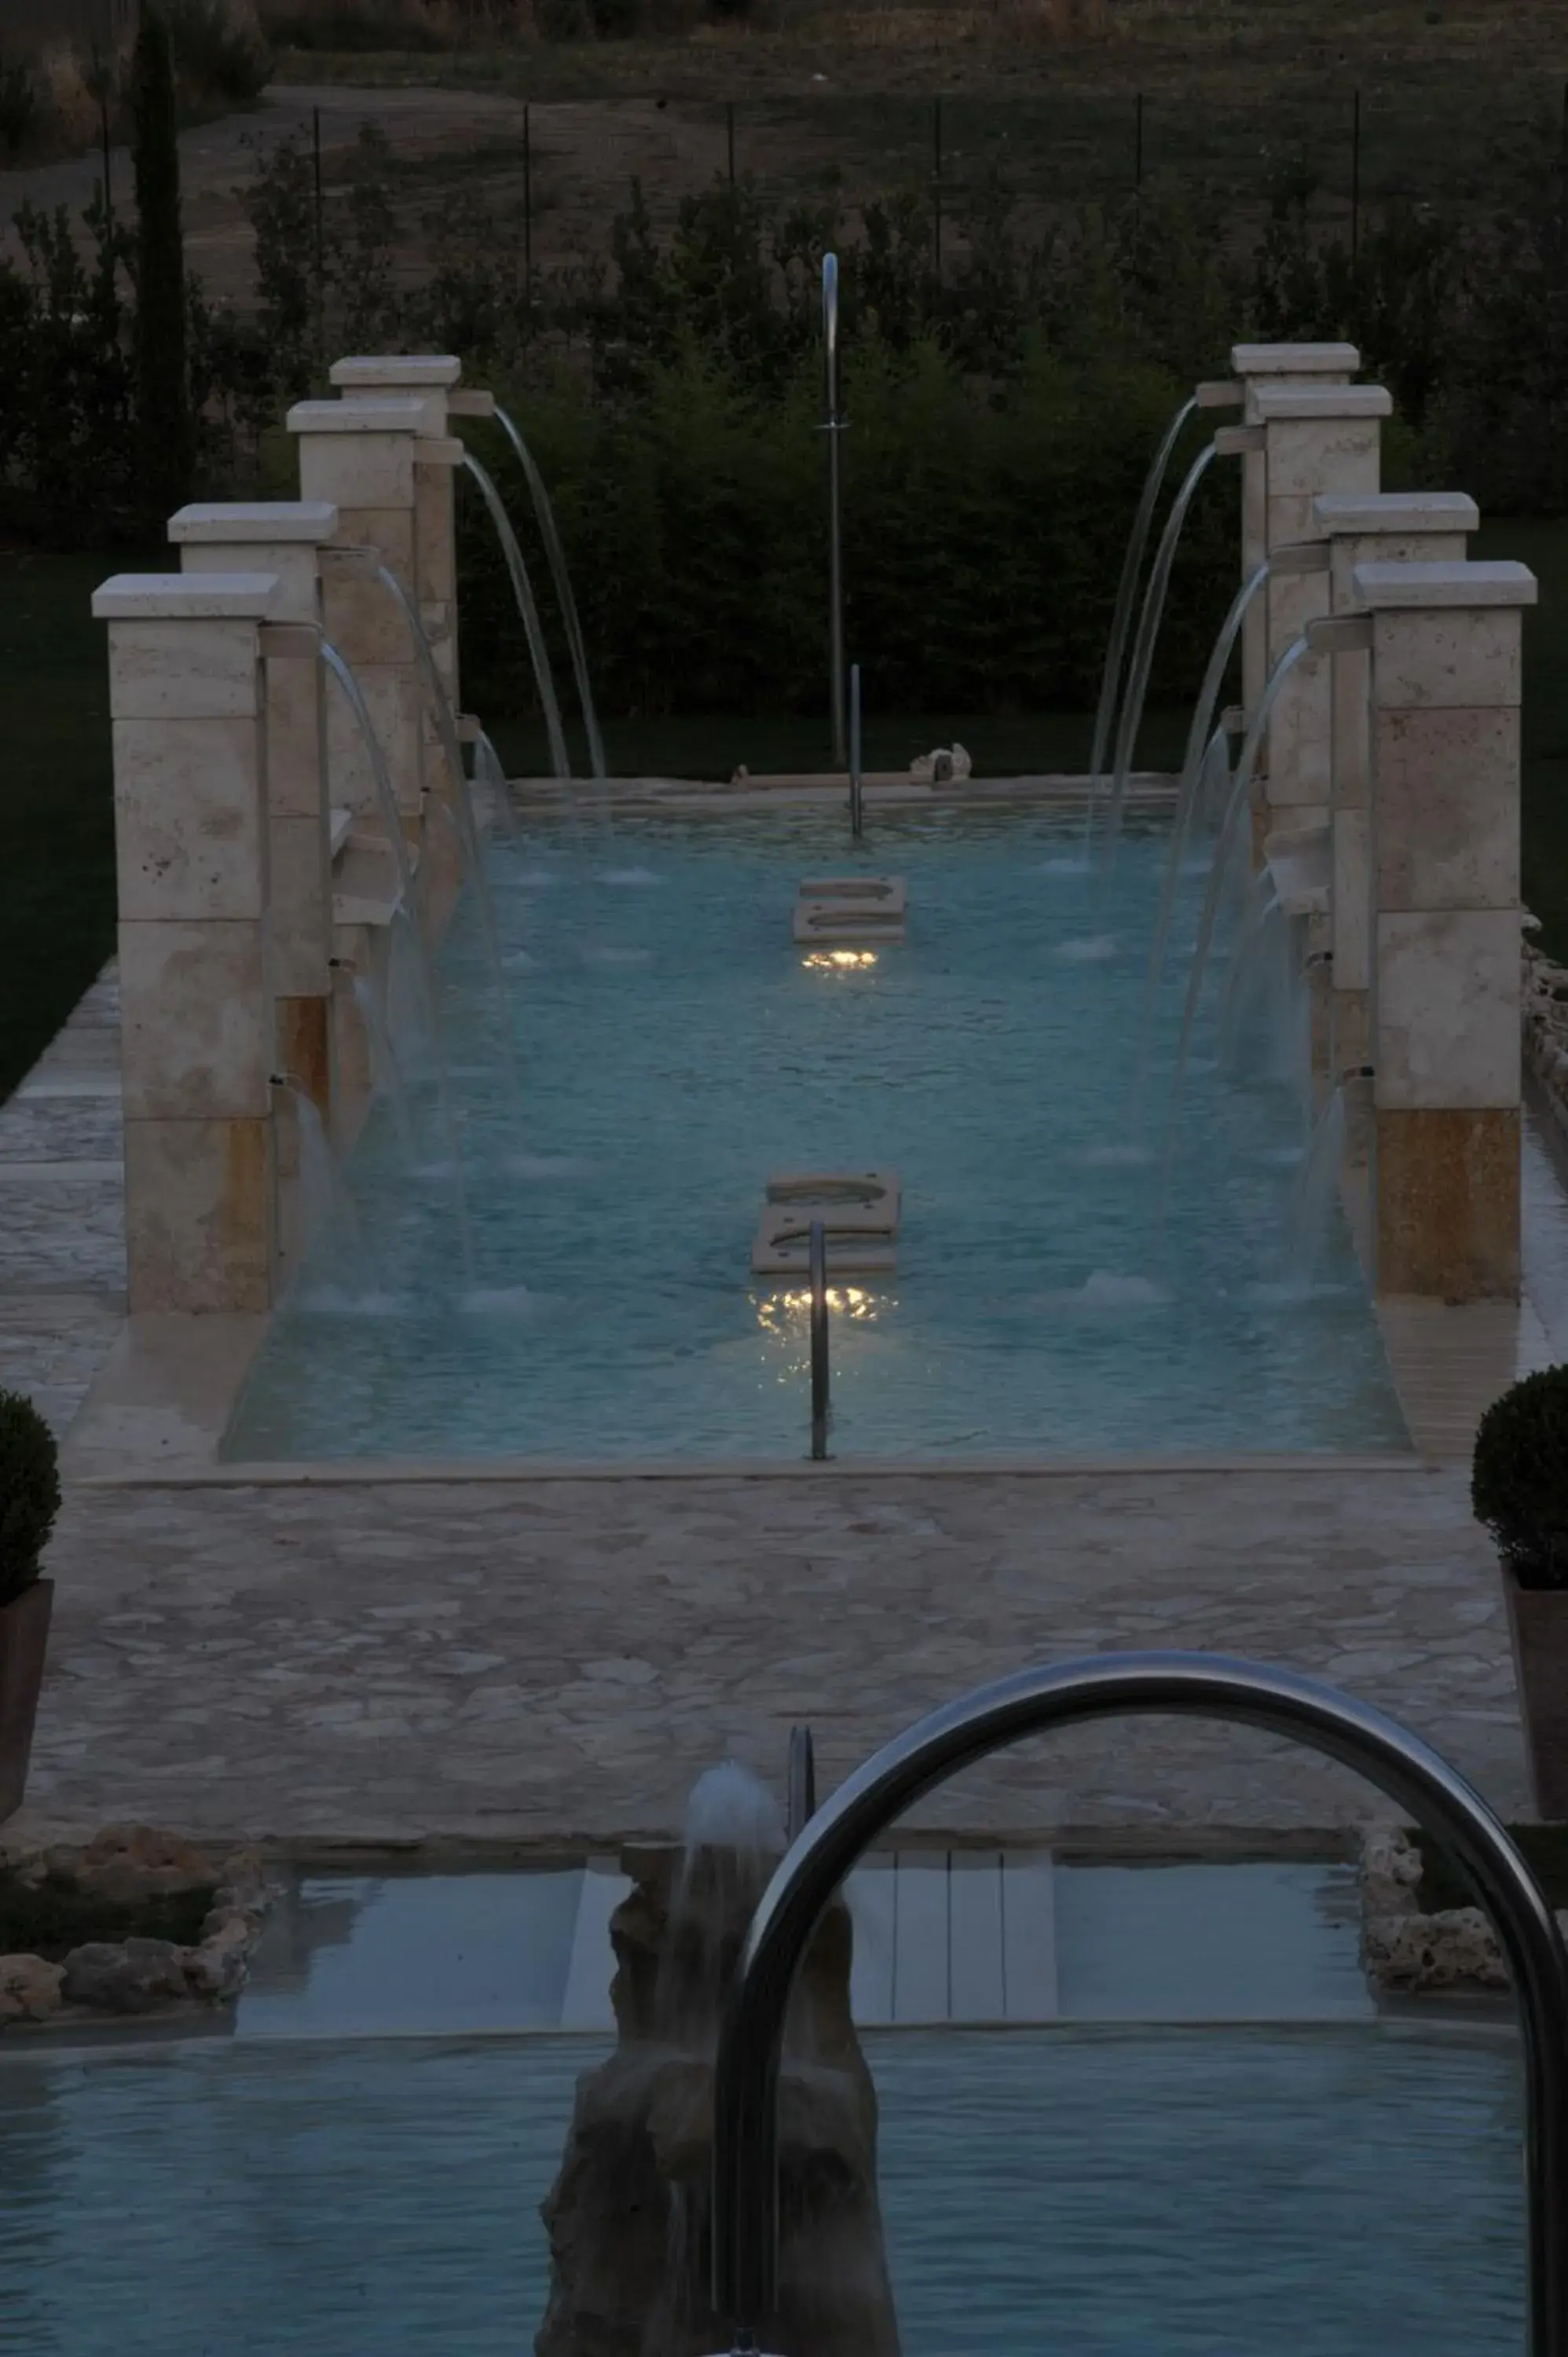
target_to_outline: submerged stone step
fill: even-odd
[[[901,1210],[901,1179],[896,1171],[865,1171],[862,1172],[781,1173],[769,1177],[765,1188],[765,1202],[771,1206],[786,1206],[810,1213],[835,1211],[847,1206],[888,1212],[893,1232],[897,1233]]]
[[[806,878],[800,883],[792,924],[793,939],[802,944],[856,946],[883,942],[902,942],[907,937],[908,889],[906,879],[898,876],[848,876]]]
[[[885,1211],[839,1208],[824,1215],[807,1207],[774,1206],[766,1207],[751,1248],[754,1275],[809,1276],[810,1267],[810,1233],[816,1218],[822,1216],[828,1275],[891,1273],[897,1270],[897,1221]]]

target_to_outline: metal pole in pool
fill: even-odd
[[[836,253],[827,253],[822,261],[822,294],[825,361],[825,425],[829,451],[830,523],[830,624],[832,757],[835,767],[844,766],[847,758],[844,698],[842,518],[842,487],[839,440],[843,425],[839,414],[838,353],[839,270]]]
[[[830,1415],[829,1314],[826,1271],[825,1230],[822,1221],[812,1221],[810,1231],[811,1425],[811,1456],[814,1462],[827,1459],[827,1437]]]
[[[858,843],[864,834],[864,804],[861,679],[860,665],[854,664],[850,671],[849,783],[850,813],[853,837]]]

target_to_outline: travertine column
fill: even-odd
[[[279,1065],[299,1082],[328,1121],[331,1106],[328,1004],[331,996],[332,913],[323,669],[315,645],[274,629],[264,640],[271,924]],[[317,550],[338,531],[338,511],[330,502],[189,505],[171,518],[167,531],[188,574],[252,569],[274,574],[280,584],[273,621],[315,632],[323,622]]]
[[[1370,662],[1373,877],[1374,1249],[1378,1290],[1452,1299],[1518,1297],[1520,1266],[1520,737],[1521,608],[1536,600],[1535,576],[1517,563],[1376,563],[1357,567],[1352,592],[1372,618]]]
[[[1376,385],[1274,385],[1259,388],[1251,402],[1264,436],[1266,553],[1270,554],[1316,538],[1315,500],[1327,492],[1369,496],[1379,490],[1380,425],[1392,409],[1387,390]],[[1270,814],[1295,825],[1326,823],[1331,791],[1331,667],[1326,657],[1310,656],[1295,667],[1282,693],[1270,723],[1263,784]],[[1281,570],[1263,590],[1266,663],[1271,668],[1308,623],[1329,611],[1329,583],[1326,567]]]
[[[1348,343],[1237,344],[1230,352],[1231,369],[1242,388],[1242,424],[1257,425],[1256,395],[1267,387],[1289,383],[1332,385],[1347,383],[1360,366],[1359,349]],[[1242,579],[1249,577],[1267,552],[1265,466],[1262,448],[1246,451],[1242,462]],[[1248,714],[1255,710],[1267,673],[1265,615],[1255,604],[1243,624],[1243,705]]]
[[[301,497],[335,505],[338,521],[329,548],[371,548],[419,602],[416,445],[435,417],[425,399],[356,399],[296,404],[288,413],[288,428],[298,439]],[[327,636],[354,670],[385,758],[407,832],[417,834],[424,780],[424,697],[406,619],[372,569],[332,565],[324,556],[321,574]],[[334,801],[357,813],[379,813],[373,774],[356,724],[342,694],[329,686],[327,698],[328,758]]]
[[[330,382],[349,398],[414,398],[423,402],[425,416],[414,453],[414,497],[417,569],[422,617],[456,711],[460,708],[457,626],[457,598],[453,468],[461,459],[449,447],[450,397],[461,376],[461,361],[450,355],[349,356],[332,364]]]
[[[1369,996],[1371,970],[1371,923],[1369,645],[1349,645],[1331,656],[1331,878],[1332,1017],[1330,1059],[1337,1073],[1370,1062]],[[1353,576],[1358,567],[1372,563],[1462,562],[1479,517],[1474,501],[1460,492],[1399,492],[1364,496],[1344,492],[1321,495],[1314,504],[1315,530],[1329,544],[1329,612],[1337,617],[1358,612]]]
[[[129,1306],[132,1311],[264,1311],[274,1297],[275,1244],[273,996],[267,921],[268,846],[264,760],[265,716],[258,636],[279,595],[274,574],[116,576],[94,593],[93,614],[108,622],[119,910]]]

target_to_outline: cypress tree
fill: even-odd
[[[155,5],[143,6],[132,65],[133,144],[137,211],[134,369],[137,414],[139,491],[146,522],[160,533],[168,514],[189,498],[194,469],[194,430],[190,409],[187,350],[187,313],[173,61],[167,26]]]

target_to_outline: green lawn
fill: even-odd
[[[124,555],[48,555],[0,553],[0,1097],[8,1092],[40,1052],[113,949],[114,915],[111,773],[103,629],[90,617],[91,590],[108,573],[134,564]],[[1541,576],[1541,600],[1526,622],[1524,891],[1552,953],[1568,960],[1568,523],[1500,522],[1479,534],[1477,555],[1521,557]],[[825,766],[828,749],[822,722],[787,719],[627,722],[607,718],[605,731],[612,770],[725,778],[743,761],[756,772]],[[865,733],[867,767],[903,767],[913,752],[959,737],[991,772],[1085,765],[1090,736],[1089,716],[915,716],[870,714]],[[492,730],[510,763],[537,773],[546,763],[541,730],[528,723],[496,722]],[[1156,714],[1144,736],[1142,759],[1165,765],[1179,757],[1183,716]]]

